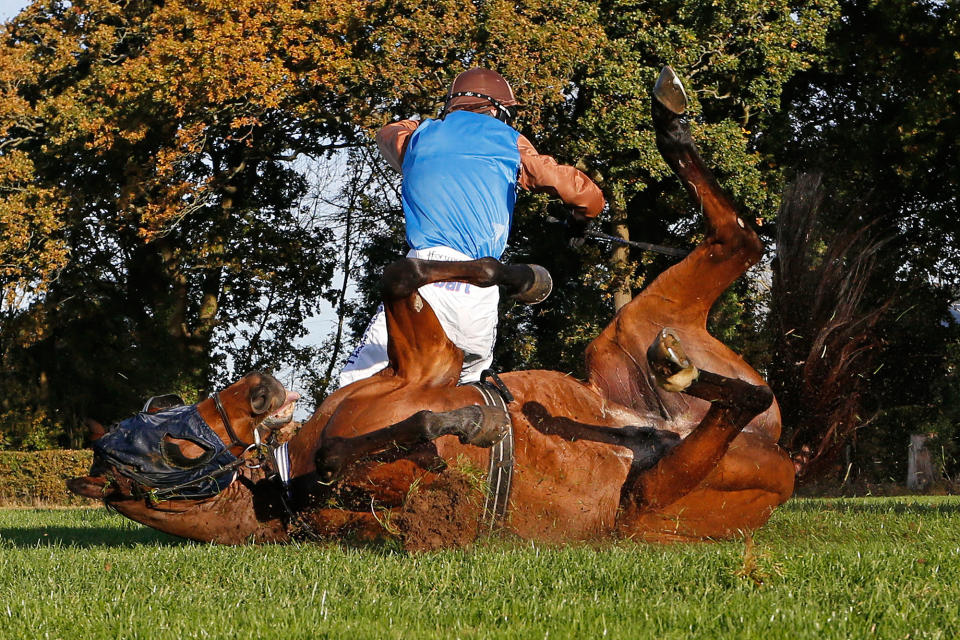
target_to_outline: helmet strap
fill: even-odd
[[[515,116],[515,112],[495,98],[491,96],[477,92],[471,91],[460,91],[449,94],[440,118],[447,116],[449,102],[456,97],[471,97],[483,99],[491,103],[496,110],[496,119],[509,124]]]

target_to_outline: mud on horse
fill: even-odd
[[[524,302],[538,302],[549,290],[549,278],[541,268],[524,265],[505,266],[496,261],[444,262],[401,260],[383,274],[390,363],[382,372],[332,393],[289,442],[292,514],[277,513],[278,487],[246,476],[216,497],[177,507],[181,512],[159,516],[128,508],[124,514],[160,529],[193,538],[233,543],[255,540],[286,540],[307,529],[312,535],[377,537],[400,534],[413,548],[470,543],[479,533],[481,495],[471,477],[489,466],[492,445],[510,426],[515,447],[508,510],[499,525],[521,538],[556,541],[580,540],[612,535],[662,541],[728,537],[761,526],[793,490],[793,465],[776,443],[780,432],[780,411],[759,374],[705,330],[708,311],[722,291],[759,259],[763,249],[701,160],[682,115],[687,101],[677,77],[666,67],[654,89],[653,118],[659,150],[706,215],[706,238],[691,254],[659,276],[626,305],[587,349],[588,378],[585,382],[553,371],[518,371],[501,375],[514,398],[505,411],[486,407],[478,388],[458,385],[462,354],[446,337],[431,308],[415,291],[427,283],[454,280],[481,286],[501,285]]]

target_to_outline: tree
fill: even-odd
[[[0,250],[12,266],[4,272],[4,384],[20,383],[22,393],[5,397],[3,409],[14,412],[45,406],[59,412],[49,419],[73,428],[85,414],[107,421],[127,414],[145,395],[170,389],[198,392],[212,383],[227,357],[241,368],[292,358],[290,341],[303,333],[303,319],[313,313],[333,273],[327,254],[333,237],[301,208],[308,184],[293,160],[300,156],[319,157],[360,138],[358,126],[342,109],[358,65],[342,39],[357,28],[352,22],[360,3],[322,4],[304,9],[297,3],[279,3],[269,12],[259,3],[93,2],[35,2],[6,26],[0,57],[5,100],[0,107],[2,210],[6,234]],[[366,112],[358,102],[351,113],[360,121]]]
[[[78,418],[89,415],[106,422],[126,415],[144,395],[173,389],[197,394],[240,368],[287,362],[331,372],[330,359],[293,344],[321,299],[335,300],[344,314],[355,309],[341,298],[345,283],[332,281],[338,262],[345,273],[376,273],[384,261],[402,251],[394,181],[363,152],[374,130],[393,117],[435,116],[455,73],[474,65],[494,66],[511,79],[526,105],[521,127],[544,151],[595,170],[610,201],[614,230],[624,236],[653,227],[641,213],[653,200],[679,203],[677,188],[656,153],[648,121],[648,91],[662,63],[672,63],[699,93],[692,97],[698,137],[735,195],[750,208],[769,202],[763,158],[751,147],[785,80],[814,61],[834,4],[827,0],[680,1],[664,3],[589,2],[581,0],[443,0],[426,5],[408,0],[257,3],[252,1],[133,2],[38,0],[5,27],[0,48],[0,213],[6,234],[0,247],[5,303],[0,337],[4,367],[2,413],[46,412],[50,428],[67,427],[67,439],[79,445]],[[555,251],[562,232],[542,233],[547,200],[530,196],[520,204],[511,258],[542,262],[560,275],[561,296],[537,311],[511,309],[503,333],[522,327],[525,345],[504,342],[500,367],[535,365],[578,371],[582,346],[608,321],[616,305],[665,263],[620,251],[610,260],[595,246],[589,267],[570,253]],[[364,184],[339,185],[341,222],[369,219],[359,237],[379,231],[386,244],[374,242],[351,255],[337,251],[342,236],[312,207],[307,168],[345,148],[358,149],[343,177]],[[657,230],[675,241],[687,238],[696,215],[683,204]],[[334,335],[330,352],[334,360],[344,343]],[[316,378],[321,392],[331,375]]]
[[[960,296],[957,201],[957,141],[960,136],[960,77],[957,73],[958,4],[933,1],[842,0],[842,18],[832,24],[825,61],[795,77],[786,87],[784,116],[772,122],[763,149],[789,172],[822,172],[828,203],[820,218],[823,238],[841,241],[852,211],[868,214],[859,223],[871,226],[872,235],[891,239],[876,257],[875,273],[863,300],[868,309],[890,304],[873,329],[873,366],[860,374],[866,378],[848,435],[831,447],[832,456],[819,464],[820,477],[829,476],[839,463],[837,455],[846,443],[856,444],[852,461],[867,479],[900,479],[909,433],[934,429],[955,433],[957,425],[944,420],[944,386],[956,386],[959,382],[947,356],[959,336],[948,314],[949,304]],[[786,377],[773,388],[782,397],[801,386],[801,379]],[[823,419],[817,428],[821,437],[837,430],[838,423]],[[787,431],[799,428],[797,411],[784,411]],[[795,317],[785,326],[800,326],[804,318]],[[801,305],[792,314],[807,314]]]

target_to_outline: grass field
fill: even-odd
[[[335,544],[230,548],[184,542],[136,525],[102,509],[0,510],[0,638],[648,638],[960,638],[960,497],[796,500],[781,508],[749,546],[744,541],[664,547],[621,542],[600,546],[547,547],[502,540],[488,541],[470,550],[411,555],[390,548],[350,549]]]

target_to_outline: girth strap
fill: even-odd
[[[514,434],[512,420],[508,425],[507,434],[495,445],[491,447],[488,477],[488,489],[483,514],[481,518],[481,526],[491,530],[505,518],[508,508],[514,464]],[[507,397],[512,400],[512,396],[496,375],[491,372],[484,371],[480,382],[469,383],[481,393],[485,405],[502,409],[509,414]],[[494,378],[500,386],[486,381],[488,375]]]

